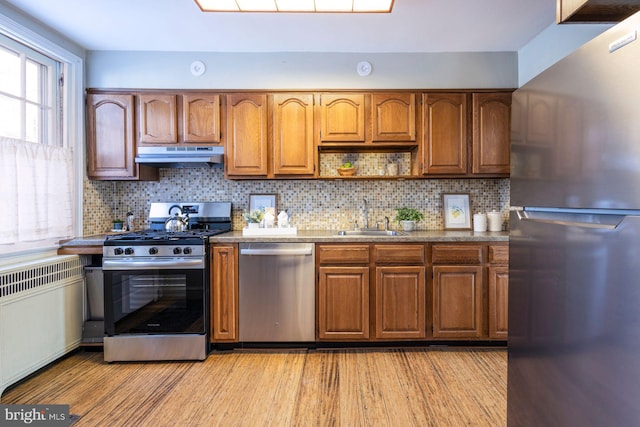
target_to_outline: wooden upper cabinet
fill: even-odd
[[[273,94],[273,172],[274,176],[283,175],[312,175],[315,169],[314,164],[315,153],[314,148],[314,103],[313,94],[282,94]]]
[[[557,23],[578,23],[582,22],[589,23],[599,23],[620,22],[640,10],[640,2],[636,0],[557,0],[556,15]]]
[[[510,171],[510,151],[511,93],[473,93],[472,98],[473,125],[472,150],[472,162],[471,173],[476,174],[503,174],[508,175]]]
[[[372,116],[371,121],[373,142],[416,141],[415,112],[415,93],[374,93],[372,96]]]
[[[467,94],[461,93],[424,93],[422,97],[423,115],[422,168],[423,174],[443,174],[450,175],[467,174]]]
[[[139,135],[138,144],[171,144],[178,143],[177,118],[177,96],[166,94],[140,94],[138,97],[138,131]]]
[[[338,94],[321,94],[320,102],[321,112],[321,134],[320,138],[322,142],[345,142],[352,143],[356,142],[361,143],[365,143],[365,95],[361,93],[342,93]]]
[[[257,94],[244,93],[227,95],[227,109],[226,156],[225,163],[227,176],[267,176],[268,170],[268,137],[267,133],[268,107],[266,94]]]
[[[87,94],[87,142],[88,178],[94,180],[158,180],[158,169],[137,165],[134,160],[135,156],[134,99],[132,94]]]
[[[183,141],[186,143],[220,143],[221,139],[220,116],[220,96],[216,94],[184,94],[182,97],[182,109]]]

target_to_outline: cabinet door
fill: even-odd
[[[320,103],[321,107],[321,142],[365,142],[365,113],[364,94],[346,94],[322,94]]]
[[[473,108],[472,173],[477,174],[510,174],[510,119],[511,93],[476,93],[472,95],[473,101]]]
[[[317,244],[316,249],[317,259],[320,264],[327,264],[331,265],[342,264],[368,264],[369,262],[370,254],[369,245],[365,244]]]
[[[389,264],[402,265],[419,264],[423,265],[425,261],[425,246],[421,244],[377,244],[373,246],[374,254],[374,259],[376,264]]]
[[[416,141],[415,122],[415,94],[411,93],[374,93],[372,96],[372,116],[371,120],[372,130],[372,142],[399,141]]]
[[[424,174],[466,174],[467,170],[467,94],[448,94],[423,94],[423,123],[424,129],[423,134],[422,161]]]
[[[323,340],[365,340],[369,338],[369,267],[319,267],[318,300],[318,339]]]
[[[183,139],[185,143],[219,143],[221,139],[220,118],[220,96],[208,94],[187,94],[182,96],[182,109]]]
[[[141,144],[173,144],[178,142],[177,125],[176,95],[146,94],[140,94],[138,97],[138,117],[139,137],[138,142]]]
[[[433,338],[450,338],[465,339],[481,337],[483,329],[482,319],[483,315],[482,291],[483,285],[483,268],[479,266],[433,266]]]
[[[376,338],[387,339],[418,339],[425,338],[425,269],[421,266],[397,266],[393,267],[376,267],[376,303],[375,321],[376,327]]]
[[[227,103],[226,162],[225,160],[227,176],[266,176],[268,172],[267,165],[268,142],[267,137],[267,94],[232,94],[227,96]]]
[[[313,94],[273,94],[273,175],[312,175],[315,169],[314,164],[314,133]]]
[[[133,95],[121,94],[88,94],[87,99],[87,143],[88,175],[89,179],[98,180],[134,180],[143,179],[158,180],[158,169],[138,166],[135,162],[134,99]]]
[[[238,275],[237,252],[235,246],[213,246],[211,253],[211,269],[210,312],[211,321],[210,332],[210,338],[212,342],[224,341],[231,342],[238,340]]]
[[[508,267],[504,266],[488,267],[488,274],[489,326],[489,338],[496,339],[506,340],[508,336]]]

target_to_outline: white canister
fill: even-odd
[[[502,231],[502,216],[500,212],[493,211],[487,213],[488,231]]]
[[[387,173],[388,176],[397,176],[398,174],[398,165],[399,164],[390,162],[386,165]]]
[[[487,218],[486,214],[482,213],[477,213],[479,214],[474,214],[473,219],[473,227],[474,231],[479,232],[486,232],[487,230]]]

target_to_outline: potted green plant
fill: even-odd
[[[414,231],[416,223],[424,219],[424,215],[419,211],[413,208],[403,207],[395,209],[396,213],[395,219],[402,227],[404,231]]]
[[[250,212],[245,210],[243,214],[244,219],[248,222],[248,228],[258,228],[260,223],[264,217],[264,210],[257,209]]]

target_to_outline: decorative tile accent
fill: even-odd
[[[508,216],[510,179],[441,179],[347,180],[224,180],[222,168],[188,168],[184,169],[161,169],[159,182],[138,182],[120,181],[114,182],[84,181],[84,235],[99,234],[109,230],[114,217],[124,219],[128,210],[134,211],[136,228],[149,228],[148,213],[152,202],[232,201],[233,229],[241,230],[245,224],[241,212],[248,207],[249,193],[278,193],[277,203],[279,211],[287,208],[292,217],[292,225],[302,230],[339,229],[352,228],[356,220],[361,228],[364,224],[363,199],[367,199],[369,208],[369,226],[375,226],[376,222],[384,223],[385,216],[390,218],[392,228],[398,227],[394,222],[395,208],[404,206],[416,208],[425,214],[425,219],[416,225],[419,230],[443,230],[442,204],[441,193],[469,193],[472,213],[485,212],[495,210],[501,212],[505,220],[503,227],[508,228]],[[323,160],[321,167],[331,168],[344,162],[344,154],[337,154]],[[378,153],[378,157],[365,170],[375,171],[388,161],[387,153]],[[407,161],[403,153],[396,153],[392,159],[400,164],[400,174],[405,174]],[[361,162],[361,156],[356,162]]]

